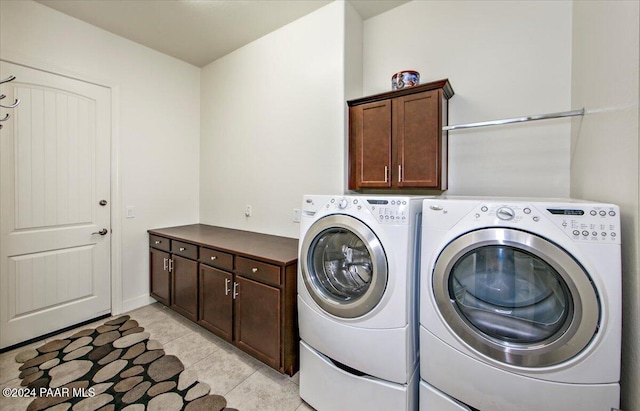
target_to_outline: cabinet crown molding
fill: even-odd
[[[450,84],[448,79],[443,79],[415,86],[409,87],[398,90],[381,93],[355,99],[347,101],[347,105],[350,107],[373,102],[394,98],[421,92],[438,89],[442,89],[444,98],[447,100],[451,98],[455,94],[451,85]]]

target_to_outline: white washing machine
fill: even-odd
[[[528,411],[551,410],[609,411],[619,406],[619,391],[621,336],[621,273],[619,208],[615,205],[564,200],[536,200],[451,198],[424,200],[420,299],[420,409],[444,411],[474,410],[489,411]]]
[[[300,396],[318,411],[349,410],[417,410],[418,383],[417,324],[417,284],[420,219],[423,198],[400,196],[308,196],[303,198],[300,240],[298,286],[298,313],[301,342],[300,379]]]

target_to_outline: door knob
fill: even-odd
[[[98,234],[102,236],[106,235],[108,232],[109,231],[105,228],[103,228],[103,229],[97,232],[93,232],[92,235]]]
[[[106,201],[108,200],[101,200],[99,203],[99,205],[104,206],[106,206],[108,202]]]

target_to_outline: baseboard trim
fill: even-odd
[[[149,294],[146,294],[130,299],[123,301],[122,306],[122,312],[125,313],[157,302],[156,300],[152,298]]]

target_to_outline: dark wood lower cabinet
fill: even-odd
[[[150,248],[149,257],[150,255],[150,293],[153,298],[165,305],[170,305],[171,289],[171,278],[168,265],[170,257],[169,253],[158,249]]]
[[[273,338],[280,335],[280,289],[244,278],[240,276],[236,276],[235,323],[235,330],[236,344],[240,348],[274,368],[280,363],[280,343],[279,338]]]
[[[198,313],[198,262],[175,255],[172,255],[172,274],[173,278],[172,285],[172,299],[171,308],[193,321],[197,321]]]
[[[200,303],[198,323],[227,341],[231,342],[233,339],[233,274],[211,267],[201,264],[200,269],[200,290],[199,299]]]
[[[280,372],[292,375],[299,369],[296,299],[297,260],[298,241],[294,239],[198,224],[149,230],[150,250],[150,293],[152,297]]]

